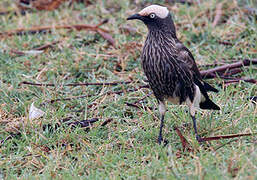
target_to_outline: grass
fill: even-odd
[[[256,136],[237,138],[233,140],[222,140],[205,143],[201,145],[196,142],[191,124],[187,128],[182,125],[191,122],[186,106],[177,106],[169,105],[164,130],[164,137],[170,142],[166,147],[160,146],[156,143],[159,125],[157,103],[153,96],[148,97],[141,104],[153,109],[144,110],[127,106],[126,102],[134,102],[149,93],[150,89],[143,89],[133,92],[126,92],[125,90],[132,89],[143,83],[144,75],[140,66],[140,53],[147,31],[146,27],[140,22],[127,22],[126,17],[146,6],[151,1],[143,1],[136,4],[126,0],[119,1],[111,0],[98,2],[87,6],[77,3],[70,7],[65,3],[55,11],[35,11],[29,12],[24,15],[16,15],[12,13],[0,16],[0,31],[8,31],[20,28],[29,28],[33,26],[75,24],[97,24],[107,17],[110,22],[102,26],[108,29],[116,42],[116,48],[110,46],[106,40],[94,32],[82,31],[54,30],[53,33],[15,36],[0,39],[0,139],[5,139],[11,134],[20,133],[0,145],[0,179],[72,179],[231,179],[256,179],[256,163],[257,159],[256,146]],[[177,28],[178,37],[183,41],[192,52],[199,66],[204,70],[204,65],[223,62],[229,63],[236,59],[256,58],[256,48],[257,32],[256,15],[245,12],[245,7],[257,8],[256,3],[252,1],[219,1],[223,3],[223,14],[217,27],[212,27],[215,11],[218,1],[204,1],[199,4],[188,5],[184,4],[165,4],[172,12]],[[207,80],[221,91],[217,94],[210,94],[211,98],[220,105],[222,110],[218,112],[206,111],[199,112],[197,116],[198,127],[201,135],[205,137],[209,136],[253,132],[257,132],[257,106],[246,98],[250,96],[257,96],[257,84],[242,82],[229,85],[225,87],[222,79]],[[80,128],[71,129],[63,126],[53,133],[49,130],[42,131],[42,125],[57,123],[68,116],[76,120],[89,119],[97,117],[101,120],[86,131]],[[136,83],[126,85],[108,86],[90,86],[68,87],[61,84],[80,82],[102,82],[125,81],[133,79]],[[37,46],[43,45],[54,41],[61,41],[56,46],[38,55],[25,54],[21,56],[11,53],[11,48],[22,51],[32,49]],[[172,126],[179,126],[183,134],[193,148],[193,152],[183,152],[180,140]],[[32,121],[28,120],[28,111],[32,102],[46,113],[44,117]],[[241,77],[257,79],[256,66],[244,67]],[[79,96],[93,93],[94,96],[66,101],[62,100],[51,104],[39,105],[53,99]],[[55,83],[56,87],[42,87],[19,85],[22,81],[45,83]],[[126,33],[120,29],[125,23],[137,29],[137,34]],[[118,95],[103,95],[104,92],[124,90],[124,94]],[[113,118],[112,122],[102,128],[100,124],[109,118]],[[217,41],[230,41],[234,46],[224,46]],[[1,7],[14,7],[4,0]]]

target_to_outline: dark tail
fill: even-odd
[[[204,100],[206,101],[200,103],[200,108],[203,109],[209,109],[216,110],[220,110],[220,107],[218,106],[213,102],[209,99]]]
[[[207,91],[212,91],[217,93],[218,92],[219,92],[217,89],[208,84],[209,83],[204,82],[204,87],[206,90]]]

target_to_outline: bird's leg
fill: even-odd
[[[189,108],[189,111],[193,121],[193,125],[195,133],[196,138],[198,142],[202,142],[202,140],[198,134],[197,129],[195,114],[196,114],[195,103],[197,102],[195,102],[197,97],[196,96],[193,102],[191,102],[188,98],[187,102],[186,102]],[[199,99],[198,101],[200,102]]]
[[[197,131],[196,120],[195,116],[191,115],[193,121],[193,125],[196,137],[197,141],[200,142],[202,141],[201,137],[199,136]]]
[[[159,133],[158,142],[160,145],[163,140],[162,134],[162,130],[164,125],[164,118],[166,111],[166,107],[164,102],[160,101],[159,104],[159,110],[161,117],[161,119],[159,120],[161,120]]]
[[[162,131],[164,123],[164,115],[161,115],[161,120],[159,133],[158,142],[160,145],[163,140],[162,133]]]

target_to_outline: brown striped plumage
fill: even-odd
[[[155,95],[158,100],[163,101],[170,97],[179,97],[179,102],[180,104],[185,101],[188,96],[193,101],[194,88],[193,79],[193,75],[190,70],[182,60],[178,60],[179,50],[176,46],[176,40],[172,36],[172,34],[165,32],[154,30],[148,34],[142,53],[141,58],[142,62],[142,66],[147,77],[150,85]]]
[[[197,139],[197,140],[201,140],[197,133],[195,117],[195,108],[199,107],[203,109],[210,109],[219,110],[219,107],[210,100],[207,91],[212,91],[217,92],[219,91],[202,80],[201,76],[194,59],[191,53],[177,38],[174,24],[170,14],[167,9],[167,8],[156,5],[152,5],[144,9],[137,14],[131,16],[127,19],[141,19],[147,26],[149,31],[145,43],[141,56],[142,66],[151,88],[153,90],[154,94],[158,101],[161,115],[161,121],[160,132],[158,140],[159,144],[162,140],[162,130],[164,118],[166,110],[165,101],[167,100],[175,104],[179,104],[186,102],[190,109],[190,112],[194,123],[194,127]],[[158,13],[161,17],[156,16]]]

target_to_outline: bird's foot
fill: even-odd
[[[158,139],[158,144],[160,145],[161,144],[163,140],[162,136],[159,136]]]
[[[158,143],[159,145],[163,144],[165,147],[168,143],[168,140],[161,138],[163,137],[158,137]]]
[[[198,135],[196,135],[196,138],[199,143],[203,142],[203,139]]]

